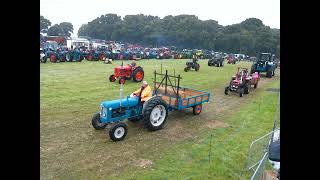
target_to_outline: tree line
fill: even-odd
[[[163,18],[157,16],[145,15],[141,14],[135,15],[127,15],[123,18],[115,14],[105,14],[81,26],[77,33],[78,36],[86,36],[97,39],[128,42],[151,46],[176,46],[177,48],[208,49],[230,53],[240,53],[254,56],[258,53],[263,52],[270,52],[280,56],[280,30],[271,28],[263,24],[262,20],[255,18],[249,18],[237,24],[225,26],[220,25],[216,20],[200,20],[196,15],[180,15],[174,16],[170,15]]]

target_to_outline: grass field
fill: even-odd
[[[280,84],[279,69],[273,79],[262,78],[258,88],[241,98],[237,94],[225,96],[223,91],[238,66],[250,68],[251,64],[245,62],[234,65],[225,64],[223,68],[207,66],[207,60],[200,60],[200,72],[190,71],[184,73],[185,60],[144,60],[136,62],[145,69],[145,79],[151,84],[153,76],[153,70],[160,70],[160,64],[171,73],[174,71],[182,76],[181,85],[212,92],[214,98],[204,106],[203,112],[198,116],[193,116],[191,109],[170,113],[165,127],[161,131],[150,132],[142,128],[142,125],[128,122],[129,131],[125,140],[117,143],[111,141],[105,131],[95,131],[91,125],[91,119],[94,113],[98,111],[101,100],[119,99],[119,84],[109,82],[106,78],[113,73],[113,67],[120,64],[118,61],[108,65],[101,62],[61,63],[54,64],[50,63],[40,65],[40,97],[41,101],[40,114],[40,165],[41,179],[248,179],[249,175],[244,169],[248,148],[252,140],[270,131],[273,124],[273,119],[278,93],[264,91],[271,87],[279,88]],[[124,95],[129,94],[141,85],[128,80],[124,87]],[[211,133],[213,137],[212,142],[211,161],[209,164],[209,144]]]

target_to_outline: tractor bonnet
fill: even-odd
[[[130,97],[122,99],[122,107],[126,107],[130,106],[128,107],[136,106],[138,104],[139,98],[137,97]],[[102,102],[101,105],[106,108],[110,108],[115,109],[120,108],[120,99],[116,99],[118,100],[106,101]]]

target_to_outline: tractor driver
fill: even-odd
[[[193,55],[193,56],[192,60],[194,64],[195,63],[198,61],[196,55]]]
[[[136,64],[135,60],[132,60],[131,64],[132,68],[136,66]]]
[[[151,97],[152,97],[152,90],[151,88],[146,81],[143,81],[143,83],[141,87],[142,88],[140,88],[132,93],[130,96],[130,97],[139,96],[140,94],[141,98],[141,102],[145,102],[146,101]]]

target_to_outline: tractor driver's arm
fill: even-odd
[[[139,95],[139,94],[141,90],[141,88],[137,89],[139,90],[134,91],[131,95],[135,96],[134,95],[136,96]]]

